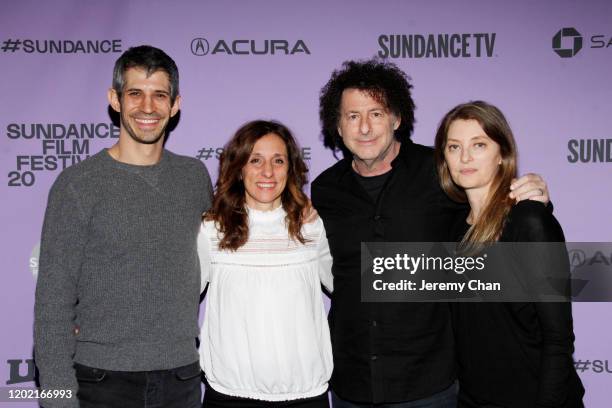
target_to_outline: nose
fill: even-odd
[[[262,170],[262,174],[263,176],[268,178],[272,177],[273,173],[272,163],[270,161],[266,161],[263,163]]]
[[[146,95],[142,98],[141,105],[141,109],[143,112],[148,114],[153,112],[154,111],[153,104],[153,97],[151,96],[146,96]]]
[[[369,119],[367,116],[363,116],[360,120],[360,131],[362,135],[367,135],[369,132],[370,128]]]
[[[460,159],[462,163],[467,163],[472,160],[470,149],[468,148],[462,148],[461,150],[461,154]]]

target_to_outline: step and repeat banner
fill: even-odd
[[[149,44],[165,50],[179,64],[182,101],[181,115],[166,144],[170,150],[202,160],[216,180],[219,153],[227,140],[242,123],[259,118],[281,120],[297,134],[312,179],[336,161],[331,152],[322,147],[318,117],[318,97],[321,88],[344,60],[382,57],[394,62],[411,77],[417,109],[414,141],[431,146],[438,122],[453,105],[480,98],[499,106],[513,126],[519,148],[520,171],[541,173],[549,185],[556,215],[570,242],[612,241],[612,80],[612,3],[608,0],[504,1],[476,0],[450,1],[240,1],[18,1],[0,3],[0,92],[1,238],[0,333],[0,387],[33,387],[32,333],[33,307],[41,227],[49,189],[60,171],[117,142],[119,130],[113,123],[106,97],[115,60],[132,45]],[[608,303],[575,303],[574,312],[576,339],[575,362],[586,389],[586,407],[608,407],[612,376],[612,305]],[[571,262],[595,264],[612,275],[612,253],[576,255]],[[2,402],[0,406],[36,406],[35,402]]]

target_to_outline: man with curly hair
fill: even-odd
[[[436,242],[452,240],[448,232],[461,205],[453,202],[442,192],[435,173],[432,148],[412,143],[410,137],[413,130],[415,105],[411,96],[411,86],[405,73],[392,63],[374,59],[366,61],[347,61],[332,76],[320,93],[320,117],[325,146],[337,154],[340,150],[344,158],[318,176],[312,184],[312,201],[324,222],[333,258],[334,292],[331,303],[330,320],[334,359],[334,371],[331,381],[334,408],[362,407],[377,404],[394,404],[397,408],[420,407],[456,407],[456,400],[454,348],[449,306],[445,303],[361,303],[360,275],[361,242]],[[548,202],[546,185],[538,175],[527,175],[515,182],[512,194],[517,200],[530,198]]]

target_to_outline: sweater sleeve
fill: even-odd
[[[59,407],[79,407],[76,395],[78,386],[73,365],[73,357],[76,349],[75,326],[75,305],[77,301],[77,288],[88,225],[79,204],[79,198],[71,184],[61,174],[52,187],[49,195],[42,232],[40,260],[35,297],[34,341],[36,362],[39,372],[41,390],[72,390],[73,399],[41,399],[41,405],[48,408]]]
[[[568,386],[573,366],[572,356],[574,349],[574,339],[571,302],[538,302],[534,303],[537,318],[541,328],[542,342],[537,407],[557,407],[563,405],[568,396]],[[526,202],[515,212],[513,223],[516,228],[515,241],[520,242],[564,242],[564,236],[561,227],[555,218],[545,206],[536,202]],[[530,254],[530,259],[537,260],[537,264],[546,263],[545,267],[548,271],[553,271],[557,280],[565,280],[566,295],[569,296],[569,264],[567,260],[567,254],[562,246],[550,245],[542,246],[533,246],[541,252],[537,254]]]
[[[333,292],[332,258],[330,251],[325,229],[321,220],[319,219],[320,224],[321,222],[321,233],[317,248],[319,267],[319,276],[321,281],[324,286],[330,293]]]
[[[213,188],[209,173],[207,168],[205,164],[199,161],[200,166],[200,170],[202,174],[203,190],[202,188],[203,193],[203,197],[202,201],[203,203],[203,207],[202,211],[203,213],[209,210],[211,206],[213,194]]]

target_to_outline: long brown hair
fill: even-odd
[[[245,206],[245,188],[241,177],[242,171],[248,160],[257,141],[268,134],[275,134],[283,140],[287,149],[288,159],[288,167],[287,182],[284,190],[281,194],[281,200],[283,208],[287,214],[285,219],[289,234],[292,239],[305,243],[301,230],[303,223],[303,210],[308,205],[308,200],[302,189],[307,180],[306,176],[308,170],[301,156],[297,143],[288,128],[279,122],[256,120],[247,123],[240,127],[224,148],[219,164],[219,175],[211,208],[204,216],[205,220],[214,221],[223,236],[219,244],[220,249],[236,250],[245,244],[248,239],[248,216]]]
[[[455,120],[475,120],[480,124],[486,135],[499,145],[502,161],[494,178],[487,198],[487,202],[478,218],[464,236],[461,243],[469,247],[473,244],[493,242],[498,240],[510,210],[514,203],[508,196],[510,185],[517,172],[517,153],[515,141],[507,120],[498,108],[484,101],[476,101],[458,105],[446,114],[442,120],[436,134],[434,155],[441,187],[451,199],[460,202],[467,202],[466,192],[452,180],[444,155],[449,127]]]

